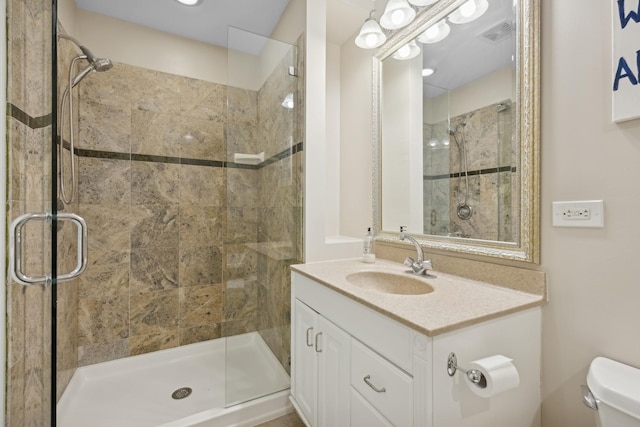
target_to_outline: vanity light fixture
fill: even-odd
[[[488,8],[488,0],[469,0],[460,6],[460,7],[450,14],[448,18],[449,22],[456,24],[464,24],[476,20],[486,12]]]
[[[413,58],[419,55],[421,51],[420,47],[417,44],[415,40],[413,40],[403,46],[394,53],[392,57],[397,60],[408,60]]]
[[[200,4],[201,4],[202,0],[175,0],[179,3],[186,6],[196,6]]]
[[[369,17],[362,26],[360,31],[355,40],[355,44],[359,47],[365,49],[371,49],[376,48],[384,44],[387,38],[377,21],[373,17],[374,10],[370,13]]]
[[[410,4],[414,5],[415,6],[428,6],[433,4],[437,2],[439,0],[408,0]]]
[[[436,70],[433,68],[431,68],[427,67],[422,70],[422,75],[423,77],[427,77],[432,75],[434,74]]]
[[[441,41],[447,37],[450,33],[451,29],[444,19],[431,26],[418,37],[418,41],[426,44],[435,43]]]
[[[398,29],[407,25],[412,22],[416,15],[416,11],[412,8],[406,0],[390,0],[387,4],[384,12],[380,20],[380,25],[386,29]]]

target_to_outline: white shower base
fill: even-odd
[[[212,427],[251,426],[293,411],[288,399],[290,378],[257,332],[247,334],[208,341],[78,368],[57,406],[57,426],[64,427]],[[172,392],[183,387],[189,387],[193,390],[190,396],[180,400],[172,399]]]

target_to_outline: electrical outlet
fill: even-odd
[[[604,228],[604,205],[602,200],[594,200],[590,201],[556,202],[553,202],[553,226],[560,227],[573,227],[600,228]]]

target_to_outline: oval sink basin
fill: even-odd
[[[433,292],[434,288],[425,281],[409,275],[404,275],[375,271],[364,271],[347,275],[347,281],[356,286],[367,289],[389,294],[408,295],[416,295],[427,294]]]

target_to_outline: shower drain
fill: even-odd
[[[192,389],[188,387],[183,387],[174,391],[171,395],[173,399],[177,399],[177,400],[186,398],[187,397],[192,393]]]

